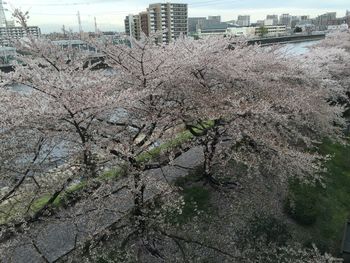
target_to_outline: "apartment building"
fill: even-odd
[[[265,21],[265,23],[264,24],[269,26],[273,26],[278,25],[278,20],[279,22],[278,15],[267,15]]]
[[[141,32],[142,32],[147,36],[149,36],[149,32],[150,28],[149,27],[149,13],[146,11],[139,13],[140,20]]]
[[[288,14],[282,14],[279,19],[279,24],[284,25],[288,27],[291,27],[292,21],[292,16]]]
[[[162,35],[156,41],[163,43],[168,43],[178,38],[181,34],[186,35],[188,34],[188,8],[187,4],[169,3],[157,3],[155,4],[150,4],[147,10],[149,15],[149,29],[150,33],[163,31]]]
[[[162,35],[155,40],[159,43],[168,43],[172,41],[180,36],[180,34],[187,35],[188,33],[188,9],[187,4],[167,3],[156,3],[154,4],[150,4],[146,11],[142,12],[137,15],[130,15],[126,17],[124,21],[125,25],[125,31],[128,36],[131,36],[138,40],[141,38],[142,31],[147,36],[152,33],[158,32],[162,32]]]
[[[208,21],[210,22],[217,23],[221,23],[221,16],[217,15],[218,16],[208,16]]]
[[[126,17],[124,21],[125,27],[125,31],[126,35],[127,35],[134,38],[138,40],[140,40],[141,34],[141,22],[140,15],[135,15],[131,14],[127,16]]]
[[[31,26],[26,29],[22,27],[0,27],[0,45],[4,46],[8,46],[12,40],[20,39],[29,35],[31,35],[35,37],[39,37],[41,33],[40,28],[36,26]]]
[[[250,15],[239,15],[237,20],[237,24],[240,26],[245,27],[250,26]]]
[[[201,28],[201,27],[205,22],[206,24],[207,18],[205,17],[189,17],[188,20],[188,33],[194,33],[198,30],[197,29]]]

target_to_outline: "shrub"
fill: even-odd
[[[247,228],[240,233],[240,240],[243,246],[252,245],[259,245],[263,244],[267,245],[271,244],[275,244],[278,246],[282,246],[286,245],[291,236],[289,229],[286,223],[281,220],[277,218],[273,215],[260,213],[255,213],[247,223]]]
[[[311,225],[315,223],[317,219],[320,214],[320,209],[318,203],[322,189],[321,187],[310,185],[302,184],[298,181],[290,182],[289,189],[289,193],[287,199],[286,197],[284,208],[288,215],[292,218],[298,223],[302,225]]]

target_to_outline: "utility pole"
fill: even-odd
[[[83,31],[81,21],[80,13],[79,10],[77,14],[79,27],[80,39],[82,39]]]
[[[66,36],[66,32],[65,25],[62,26],[62,31],[65,39]]]

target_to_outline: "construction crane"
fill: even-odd
[[[80,38],[82,38],[83,32],[81,20],[80,14],[79,10],[77,14],[79,27]]]
[[[99,32],[97,25],[96,17],[94,17],[95,33],[98,34]]]
[[[4,2],[1,0],[0,1],[0,27],[7,27],[7,23],[5,14],[5,10],[6,11],[8,10],[4,8],[4,4],[6,4],[6,2]]]
[[[66,29],[64,24],[62,27],[63,36],[66,37],[67,34]]]

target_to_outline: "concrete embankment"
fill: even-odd
[[[88,200],[82,200],[72,207],[61,210],[52,217],[42,218],[38,221],[29,225],[22,233],[18,233],[8,239],[3,241],[0,245],[0,262],[5,263],[41,263],[65,262],[71,253],[103,231],[129,214],[133,206],[133,195],[127,179],[105,185],[89,196]],[[201,147],[195,147],[186,152],[181,155],[174,161],[173,165],[169,165],[162,168],[154,169],[144,173],[142,177],[146,187],[144,195],[145,200],[149,200],[160,194],[164,191],[164,187],[178,178],[185,176],[193,169],[202,164],[204,159],[203,150]]]
[[[320,34],[300,35],[294,35],[277,37],[261,38],[251,39],[247,41],[248,45],[251,45],[258,44],[262,46],[266,46],[276,44],[296,43],[303,42],[312,41],[316,41],[321,40],[325,38],[325,33],[320,33]]]

